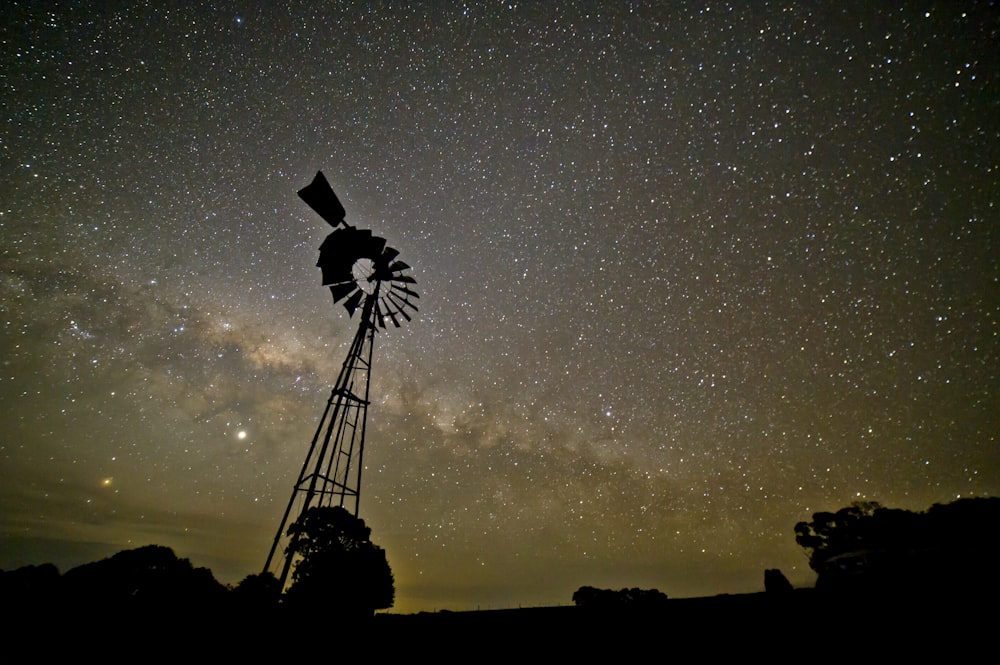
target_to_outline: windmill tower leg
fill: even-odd
[[[285,530],[303,513],[313,506],[340,506],[357,516],[359,508],[367,407],[369,403],[370,372],[376,325],[374,304],[377,299],[377,286],[375,296],[366,299],[359,327],[326,406],[278,529],[264,567],[264,572],[272,571],[284,588],[292,562],[286,551],[290,543]]]

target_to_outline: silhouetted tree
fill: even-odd
[[[866,542],[869,528],[866,519],[872,516],[881,506],[874,502],[857,502],[834,513],[820,512],[814,513],[812,522],[800,522],[795,525],[796,542],[806,550],[810,557],[810,566],[814,568],[830,557],[856,550]]]
[[[812,522],[800,522],[795,526],[796,542],[807,551],[811,568],[818,573],[817,588],[944,592],[958,590],[961,585],[997,585],[998,573],[993,562],[996,553],[995,536],[989,527],[1000,522],[1000,498],[962,499],[946,505],[935,505],[923,513],[885,508],[876,503],[857,503],[834,513],[824,512],[814,513]]]
[[[369,616],[376,610],[392,607],[394,599],[394,580],[384,550],[370,541],[370,530],[362,520],[340,507],[314,507],[306,511],[288,530],[290,541],[286,555],[300,557],[292,573],[292,584],[286,592],[286,599],[289,605],[300,607],[316,607],[322,605],[325,611],[342,615]]]
[[[280,583],[276,577],[270,572],[247,575],[231,592],[232,597],[241,608],[258,610],[272,608],[278,605],[281,593]]]
[[[61,580],[58,570],[54,564],[46,564],[25,566],[12,571],[0,571],[0,602],[10,610],[29,606],[50,604],[55,602],[61,585]]]
[[[624,588],[620,590],[601,589],[588,586],[582,586],[573,594],[572,599],[576,606],[597,609],[647,610],[662,607],[668,599],[667,595],[656,589]]]
[[[188,559],[179,559],[169,547],[149,545],[135,549],[122,551],[108,558],[71,569],[63,575],[63,586],[69,600],[107,608],[162,608],[169,604],[182,603],[192,608],[204,609],[222,602],[225,597],[225,587],[215,580],[209,569],[193,567]]]

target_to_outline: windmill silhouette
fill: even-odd
[[[284,589],[293,558],[286,554],[289,519],[294,512],[297,517],[313,506],[340,506],[358,516],[372,354],[376,328],[386,329],[386,318],[399,328],[401,319],[412,320],[407,310],[418,311],[412,300],[420,296],[410,288],[416,281],[404,273],[411,267],[396,258],[400,252],[386,245],[386,240],[345,223],[346,212],[322,172],[318,172],[311,184],[298,191],[298,196],[334,228],[321,245],[318,265],[322,272],[322,283],[330,288],[335,304],[342,301],[350,316],[361,310],[359,326],[323,413],[264,566],[264,572],[273,571]]]

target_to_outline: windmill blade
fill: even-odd
[[[407,299],[403,298],[399,304],[399,311],[402,311],[408,307],[415,312],[419,312],[416,305],[415,305]],[[398,298],[400,296],[395,296]]]
[[[344,222],[346,212],[338,198],[322,172],[318,172],[310,184],[298,191],[298,196],[333,227],[337,227]]]
[[[390,297],[390,301],[396,308],[398,313],[402,315],[408,322],[413,320],[406,312],[405,309],[407,306],[411,307],[415,312],[417,309],[413,304],[406,300],[399,299],[399,296],[393,296],[390,291],[388,295]]]
[[[391,289],[399,291],[415,298],[419,298],[419,294],[407,288],[398,285],[394,283],[391,285]]]
[[[396,318],[392,310],[388,308],[386,312],[390,318],[395,326],[396,327],[398,328],[402,326]]]
[[[400,282],[414,284],[416,283],[416,280],[412,277],[405,275],[398,276],[393,276],[392,281],[396,282]]]
[[[350,280],[351,276],[350,271],[346,271],[342,268],[331,265],[320,266],[322,278],[321,283],[325,286],[329,286],[343,283]]]
[[[398,272],[410,269],[409,265],[402,261],[397,261],[388,266],[390,267],[387,269],[391,272]]]
[[[395,307],[398,311],[402,311],[406,304],[407,304],[407,300],[389,291],[387,294],[389,300]]]
[[[361,256],[367,257],[375,261],[379,260],[387,241],[382,237],[372,236],[364,239],[360,246],[362,250]],[[368,231],[369,237],[372,231]]]
[[[330,285],[330,288],[335,304],[351,293],[357,286],[353,281]]]
[[[364,296],[364,292],[359,289],[343,304],[352,317]]]
[[[376,272],[380,275],[380,279],[386,280],[391,278],[392,274],[392,269],[390,264],[394,258],[398,255],[398,251],[390,247],[385,247],[380,256],[374,261],[376,268]]]
[[[353,228],[344,227],[335,230],[326,237],[320,247],[320,254],[317,264],[321,269],[324,285],[352,280],[351,270],[357,258],[356,246],[367,241],[371,235],[370,231],[359,231]]]

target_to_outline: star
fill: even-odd
[[[579,586],[656,588],[676,597],[761,590],[764,570],[778,568],[798,587],[816,579],[793,536],[796,522],[864,500],[917,511],[962,497],[1000,495],[998,168],[1000,141],[995,45],[1000,16],[989,4],[787,6],[701,3],[400,4],[295,1],[236,15],[204,6],[122,5],[107,11],[7,2],[0,11],[8,104],[0,106],[0,349],[0,522],[5,538],[0,569],[53,561],[62,570],[146,543],[168,546],[228,584],[260,571],[357,324],[321,283],[318,249],[331,228],[295,195],[322,170],[344,206],[347,222],[385,239],[410,266],[421,296],[413,320],[375,335],[360,511],[396,574],[396,612],[568,604]]]

